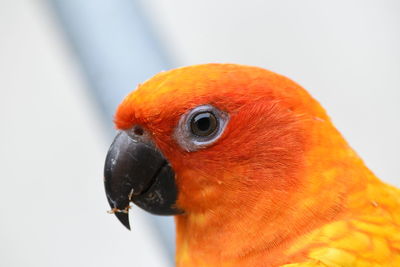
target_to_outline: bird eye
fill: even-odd
[[[218,126],[218,121],[214,114],[210,112],[200,112],[202,113],[195,114],[191,119],[190,125],[191,131],[194,135],[200,136],[205,137],[203,136],[208,136],[212,134],[217,130]]]
[[[216,142],[223,132],[229,120],[229,115],[225,112],[218,109],[210,105],[203,105],[195,108],[182,115],[176,128],[174,136],[176,140],[182,148],[189,152],[198,150],[206,147]]]

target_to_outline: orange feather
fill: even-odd
[[[176,181],[179,189],[178,206],[185,210],[185,214],[176,216],[177,234],[177,266],[284,266],[368,266],[373,262],[381,266],[400,266],[400,191],[380,182],[351,148],[332,124],[324,109],[299,85],[287,78],[260,68],[230,64],[206,64],[182,68],[161,73],[141,85],[122,102],[117,111],[115,121],[117,128],[127,129],[139,124],[150,133],[155,143],[169,161],[176,173]],[[194,107],[205,104],[210,104],[230,114],[230,120],[221,137],[212,146],[193,152],[188,152],[180,147],[173,134],[181,116]]]

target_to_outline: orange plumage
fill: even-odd
[[[148,131],[159,149],[165,156],[175,171],[179,193],[177,205],[186,212],[176,217],[177,235],[176,266],[396,266],[400,266],[400,191],[379,181],[347,143],[333,125],[322,107],[299,85],[285,77],[260,68],[230,64],[207,64],[182,68],[158,74],[126,97],[117,110],[115,122],[118,129],[128,129],[138,124]],[[196,106],[211,105],[229,114],[229,121],[223,133],[216,142],[205,148],[189,152],[181,147],[174,132],[182,115]]]

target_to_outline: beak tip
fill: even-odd
[[[129,217],[128,213],[125,213],[119,212],[114,214],[116,215],[116,216],[121,223],[129,230],[131,230],[130,226]]]

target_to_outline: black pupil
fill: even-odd
[[[216,128],[216,120],[215,115],[209,112],[205,112],[203,113],[198,114],[192,118],[191,127],[193,133],[196,135],[202,136],[206,136],[212,134]]]
[[[203,117],[199,119],[196,122],[197,126],[200,131],[207,131],[210,127],[210,119],[207,117]]]

